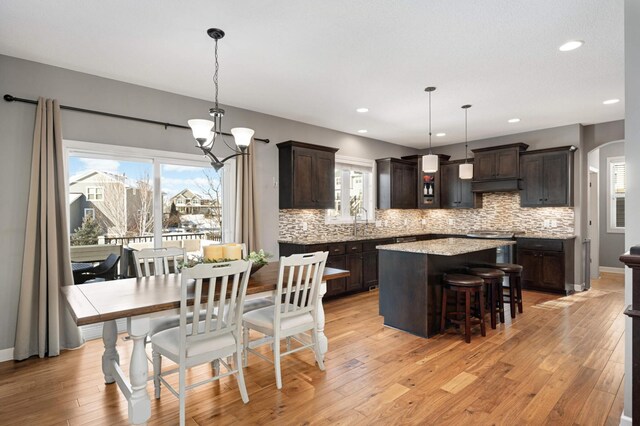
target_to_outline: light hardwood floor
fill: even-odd
[[[325,306],[330,349],[326,359],[327,372],[321,372],[314,366],[312,353],[305,351],[283,358],[283,390],[277,392],[272,366],[254,356],[245,372],[250,402],[243,405],[233,377],[197,388],[187,396],[187,425],[224,424],[466,424],[485,425],[544,424],[617,425],[622,411],[624,366],[623,329],[623,275],[605,274],[590,291],[565,297],[529,292],[524,293],[525,313],[493,330],[487,328],[487,338],[481,338],[477,329],[470,344],[465,344],[461,335],[451,328],[447,334],[427,340],[384,327],[378,314],[377,291],[326,302]],[[0,363],[0,425],[90,425],[127,424],[127,403],[114,385],[104,386],[101,370],[102,341],[91,341],[78,350],[65,352],[57,358]],[[152,400],[151,424],[172,425],[178,422],[178,400],[164,389],[161,400]],[[131,342],[118,341],[122,364],[127,368]],[[204,377],[210,372],[207,366],[193,370],[190,378]]]

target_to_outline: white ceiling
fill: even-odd
[[[589,124],[624,118],[623,0],[440,0],[418,1],[368,0],[192,0],[188,2],[165,0],[1,0],[0,5],[0,53],[199,98],[212,99],[213,44],[205,29],[218,26],[228,34],[220,43],[220,102],[226,104],[352,133],[365,128],[369,137],[418,148],[427,147],[427,96],[423,89],[429,85],[438,86],[433,95],[433,132],[446,132],[448,136],[434,139],[434,145],[461,142],[464,138],[464,114],[460,106],[469,102],[469,140],[577,123]],[[586,41],[581,49],[564,53],[557,48],[572,38]],[[623,101],[606,107],[601,101],[614,97]],[[368,114],[357,114],[356,107],[369,107]],[[518,124],[506,123],[513,116],[522,119]]]

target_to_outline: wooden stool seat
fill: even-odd
[[[523,269],[524,268],[520,265],[516,264],[502,263],[498,263],[494,265],[492,265],[495,269],[499,269],[507,274],[512,273],[521,273]]]
[[[452,323],[465,326],[465,342],[470,343],[472,325],[480,324],[481,328],[481,335],[486,337],[486,328],[485,324],[483,288],[484,282],[483,278],[462,274],[445,274],[443,277],[442,294],[442,309],[440,329],[441,334],[445,334],[446,322],[448,316],[452,316],[455,318],[449,319]],[[447,312],[447,291],[454,291],[456,294],[456,311],[452,312]],[[471,317],[471,302],[472,296],[475,300],[479,314],[479,318]],[[460,307],[460,296],[464,295],[465,303],[465,308],[463,312]],[[463,319],[458,318],[463,317]]]
[[[468,270],[469,274],[482,278],[487,287],[487,299],[489,303],[491,316],[490,321],[492,329],[496,329],[497,326],[496,315],[498,315],[501,323],[505,323],[504,314],[504,303],[502,293],[502,284],[505,274],[504,272],[498,269],[485,267],[470,267]]]

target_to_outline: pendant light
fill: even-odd
[[[210,37],[215,40],[215,68],[213,78],[215,93],[214,107],[209,109],[209,114],[213,117],[213,121],[201,119],[196,119],[188,120],[188,125],[192,128],[193,136],[197,142],[197,146],[211,160],[211,164],[216,171],[223,167],[225,162],[229,159],[241,155],[248,155],[246,151],[252,139],[254,132],[252,129],[240,127],[231,129],[237,149],[229,145],[225,139],[222,130],[222,118],[225,113],[224,109],[219,107],[218,98],[218,74],[219,70],[218,55],[218,41],[225,36],[224,31],[216,28],[211,28],[206,32]],[[221,140],[233,153],[225,158],[220,159],[212,152],[214,145],[217,140]]]
[[[467,131],[468,119],[467,114],[468,116],[468,109],[472,106],[467,104],[461,107],[465,112],[465,163],[459,166],[459,179],[473,179],[473,164],[468,162],[468,150]]]
[[[422,155],[422,171],[425,173],[434,173],[438,171],[439,157],[431,152],[432,145],[431,115],[431,93],[436,90],[436,87],[428,87],[424,89],[428,93],[429,99],[428,111],[429,135],[429,155]]]

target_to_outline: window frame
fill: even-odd
[[[617,207],[616,202],[618,198],[625,198],[626,202],[626,164],[624,156],[620,156],[616,157],[607,157],[607,208],[606,206],[607,214],[607,233],[625,233],[625,227],[618,227],[615,222],[616,218],[616,211]],[[623,196],[616,194],[614,187],[615,183],[613,175],[615,166],[622,163],[625,164],[625,192]],[[625,224],[626,222],[626,216],[625,218]]]
[[[366,168],[369,174],[365,176],[365,181],[363,185],[364,189],[364,200],[363,202],[364,208],[368,211],[365,218],[362,213],[358,216],[359,223],[375,223],[375,208],[376,188],[375,184],[376,164],[374,160],[365,159],[356,157],[345,156],[336,154],[335,159],[335,170],[340,169],[340,166],[357,166],[350,170]],[[325,224],[352,224],[354,220],[353,216],[344,214],[344,208],[342,216],[336,217],[329,214],[332,209],[327,209],[325,216]],[[345,207],[349,204],[344,200],[349,198],[343,187],[341,189],[341,202]],[[342,183],[346,182],[347,173],[345,172],[342,177]]]
[[[84,208],[83,217],[83,221],[84,219],[90,211],[91,214],[91,218],[95,220],[95,208]]]
[[[210,167],[210,161],[201,155],[126,146],[63,139],[63,161],[65,181],[65,194],[67,209],[69,205],[68,159],[70,155],[91,157],[92,158],[144,162],[152,165],[153,195],[153,213],[155,218],[162,218],[163,214],[161,178],[161,165],[179,165],[197,167]],[[223,242],[229,242],[233,241],[235,225],[236,173],[236,159],[231,159],[226,161],[222,176],[223,198],[222,216],[223,224],[222,234]],[[154,246],[162,243],[162,220],[154,220]],[[68,221],[70,215],[66,215]]]
[[[104,201],[104,188],[101,186],[88,186],[86,187],[87,195],[87,200],[90,201],[94,202],[99,201]],[[90,194],[91,190],[93,190],[93,194]],[[91,198],[91,195],[95,196],[93,197],[95,198]],[[98,195],[100,195],[100,198],[98,198]]]

